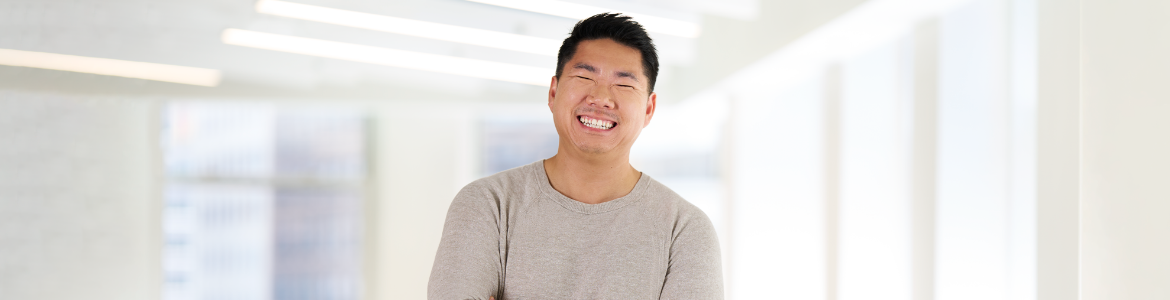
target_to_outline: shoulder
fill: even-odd
[[[540,161],[534,163],[506,170],[474,181],[464,186],[455,197],[455,204],[461,202],[480,202],[488,200],[499,206],[504,201],[517,198],[516,196],[534,191],[538,178],[537,173]]]
[[[713,225],[707,215],[699,208],[686,200],[681,196],[665,185],[643,174],[647,177],[647,184],[645,192],[645,196],[653,201],[666,215],[668,220],[672,222],[676,230],[696,229],[692,227],[709,228],[713,228]]]

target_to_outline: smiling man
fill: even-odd
[[[548,102],[560,140],[556,156],[480,179],[461,189],[450,207],[429,282],[428,299],[723,299],[722,278],[718,239],[707,215],[662,184],[633,168],[629,162],[630,149],[644,127],[650,123],[655,111],[657,95],[653,91],[658,69],[656,49],[642,27],[625,15],[599,14],[579,22],[560,48],[557,70],[549,89]]]

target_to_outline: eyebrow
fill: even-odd
[[[596,68],[590,65],[583,63],[579,63],[573,66],[574,69],[582,69],[595,73],[597,72]]]
[[[597,73],[597,69],[593,66],[585,63],[579,63],[573,66],[574,69],[582,69],[593,73]],[[637,82],[640,82],[638,78],[633,72],[620,71],[616,73],[618,77],[622,77],[629,78]]]
[[[629,78],[635,81],[635,82],[639,82],[638,78],[634,74],[630,72],[621,71],[617,73],[618,78],[619,77],[624,77]]]

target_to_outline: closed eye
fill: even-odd
[[[587,77],[580,76],[576,76],[576,77],[587,80],[591,80],[592,82],[592,79]]]

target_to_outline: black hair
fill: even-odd
[[[578,44],[583,41],[601,39],[610,39],[619,44],[636,49],[641,53],[643,70],[648,81],[648,92],[653,92],[659,68],[659,64],[655,46],[644,28],[637,22],[628,16],[616,13],[601,13],[579,21],[574,27],[569,37],[564,40],[559,50],[556,72],[556,77],[560,79],[565,65],[571,60],[577,50]]]

